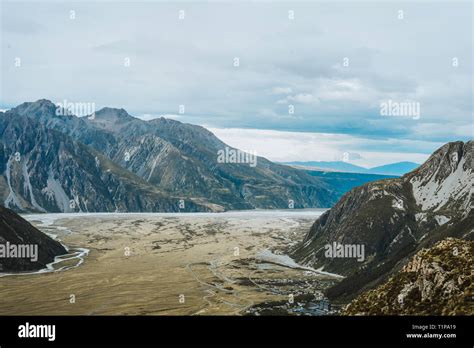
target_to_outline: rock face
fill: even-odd
[[[46,267],[46,265],[54,260],[55,256],[68,253],[61,244],[38,230],[29,223],[14,212],[4,207],[0,206],[0,273],[5,272],[17,272],[38,270]],[[6,254],[5,248],[9,246],[11,250],[20,246],[26,246],[26,245],[35,247],[37,251],[36,257],[21,258],[19,257],[11,257],[12,253]],[[34,252],[30,252],[29,256],[33,256]],[[16,256],[20,256],[18,252]]]
[[[329,207],[335,203],[340,196],[340,192],[334,190],[321,179],[287,166],[275,164],[259,156],[255,168],[246,163],[219,163],[218,153],[228,147],[205,128],[162,118],[149,121],[142,121],[131,116],[123,109],[103,108],[90,117],[58,116],[56,106],[46,99],[31,103],[24,103],[0,115],[0,199],[5,206],[20,212],[49,212],[100,211],[104,212],[153,211],[220,211],[230,209],[283,208]]]
[[[474,315],[474,277],[473,268],[474,242],[451,238],[447,238],[431,248],[421,250],[396,274],[384,284],[359,296],[344,309],[343,314],[350,315]]]
[[[474,219],[471,211],[473,174],[472,141],[466,143],[460,142],[447,143],[439,149],[420,167],[400,178],[383,180],[369,183],[353,189],[342,197],[334,207],[322,215],[314,224],[303,242],[292,254],[298,262],[347,276],[346,279],[331,289],[327,293],[330,298],[343,300],[351,299],[363,290],[369,288],[386,279],[389,274],[401,268],[408,257],[421,248],[430,246],[434,243],[447,237],[456,237],[466,239],[473,239]],[[327,257],[325,245],[333,243],[362,246],[366,254],[363,261],[348,257],[335,258]]]

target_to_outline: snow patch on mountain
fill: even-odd
[[[8,208],[10,208],[10,204],[12,204],[21,209],[23,209],[23,208],[12,187],[11,182],[11,170],[12,158],[10,157],[6,164],[6,169],[5,173],[9,190],[9,193],[7,197],[4,202],[4,206]]]
[[[69,205],[71,201],[63,189],[60,183],[53,177],[51,172],[47,180],[47,186],[41,191],[47,195],[49,199],[53,199],[60,210],[65,213],[72,211]]]
[[[392,207],[400,210],[404,210],[403,200],[399,199],[398,200],[397,198],[392,201]]]
[[[440,168],[431,176],[428,182],[425,182],[414,176],[410,181],[413,189],[413,195],[417,204],[421,207],[423,211],[433,209],[437,211],[445,205],[451,200],[461,200],[463,196],[470,197],[470,193],[472,182],[472,170],[463,170],[465,160],[463,157],[454,171],[440,182],[436,181],[437,174]]]
[[[415,216],[416,222],[426,222],[427,220],[427,214],[425,213],[416,213]]]
[[[26,162],[25,160],[22,165],[22,172],[24,180],[24,190],[28,192],[29,192],[30,200],[32,205],[37,209],[42,212],[46,212],[46,210],[39,205],[36,200],[33,193],[33,189],[30,180],[30,178]]]
[[[451,220],[451,219],[443,215],[436,215],[435,218],[436,222],[441,226],[445,224]]]

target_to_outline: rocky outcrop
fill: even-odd
[[[45,268],[47,264],[53,262],[55,257],[67,253],[66,249],[59,243],[37,229],[14,212],[4,207],[0,206],[0,273],[31,271]]]
[[[474,277],[473,268],[474,242],[451,238],[447,238],[431,248],[421,250],[396,274],[385,283],[372,290],[362,294],[354,300],[343,310],[343,314],[350,315],[474,315]]]

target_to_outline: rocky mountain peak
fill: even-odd
[[[11,113],[15,113],[24,116],[24,115],[32,117],[54,116],[56,113],[57,106],[49,100],[45,99],[40,99],[34,102],[27,102],[23,103],[7,112]]]
[[[128,113],[125,109],[121,108],[120,109],[116,108],[105,107],[95,112],[95,120],[112,121],[129,121],[135,119],[134,117],[129,114]]]
[[[413,190],[413,195],[418,206],[424,211],[430,210],[434,211],[438,211],[444,208],[454,208],[453,204],[467,213],[471,210],[471,188],[473,180],[472,151],[472,141],[464,143],[459,141],[445,144],[441,148],[434,152],[426,162],[416,170],[406,175],[405,179],[411,183]]]

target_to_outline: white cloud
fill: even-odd
[[[263,109],[262,108],[259,112],[259,115],[275,118],[279,116],[278,115],[274,110],[267,108]]]
[[[383,94],[366,85],[358,79],[345,80],[333,79],[325,79],[322,80],[318,89],[318,95],[321,100],[328,101],[347,101],[364,102],[368,103],[372,102],[378,98]]]
[[[319,103],[319,98],[311,94],[307,93],[301,93],[293,96],[289,96],[287,99],[298,103],[309,104],[315,104]]]
[[[221,128],[230,127],[272,129],[307,132],[349,133],[366,139],[401,138],[415,140],[445,141],[466,140],[472,125],[472,14],[470,2],[438,2],[427,7],[412,1],[403,6],[412,20],[398,21],[391,2],[377,2],[364,7],[358,2],[332,2],[322,6],[316,2],[299,2],[292,5],[297,17],[291,24],[285,17],[286,5],[262,1],[236,2],[231,6],[221,2],[186,3],[186,18],[179,21],[175,3],[150,1],[134,7],[124,2],[81,1],[74,4],[77,16],[74,21],[68,20],[69,6],[66,2],[6,2],[1,3],[5,14],[1,44],[3,63],[0,71],[5,88],[1,94],[0,105],[4,108],[43,98],[53,100],[88,100],[99,106],[121,107],[134,115],[144,114],[143,118],[152,119],[166,113],[177,112],[179,104],[186,105],[186,115],[169,117],[197,124],[208,124]],[[421,104],[422,115],[419,121],[377,117],[379,100],[415,100]],[[384,151],[405,151],[404,142]],[[291,118],[286,107],[289,102],[296,106]],[[459,66],[453,67],[450,60],[454,54],[459,60]],[[15,57],[22,57],[22,67],[14,67]],[[233,67],[233,59],[240,56],[240,68]],[[124,57],[130,57],[131,66],[124,67]],[[407,40],[415,32],[418,40]],[[344,57],[349,58],[347,67],[342,64]]]
[[[318,133],[285,132],[272,130],[244,129],[229,128],[207,128],[224,142],[237,148],[255,151],[261,156],[273,161],[281,162],[296,161],[330,161],[339,160],[344,152],[353,153],[349,158],[350,163],[366,167],[372,167],[402,161],[411,161],[417,163],[422,163],[428,158],[430,154],[416,152],[415,147],[408,140],[404,146],[413,147],[414,152],[406,151],[402,152],[378,151],[377,149],[391,144],[394,140],[374,140],[357,138],[349,135]],[[424,145],[434,150],[440,145],[427,143]],[[365,147],[374,148],[369,152]]]
[[[292,93],[292,89],[289,87],[274,87],[272,90],[272,94],[277,94],[275,95],[282,94],[288,94]]]
[[[422,123],[414,125],[413,133],[421,138],[428,136],[435,138],[444,136],[445,130],[449,128],[451,133],[461,138],[461,137],[474,138],[474,123],[471,123],[471,127],[459,124],[455,121],[448,123]]]

